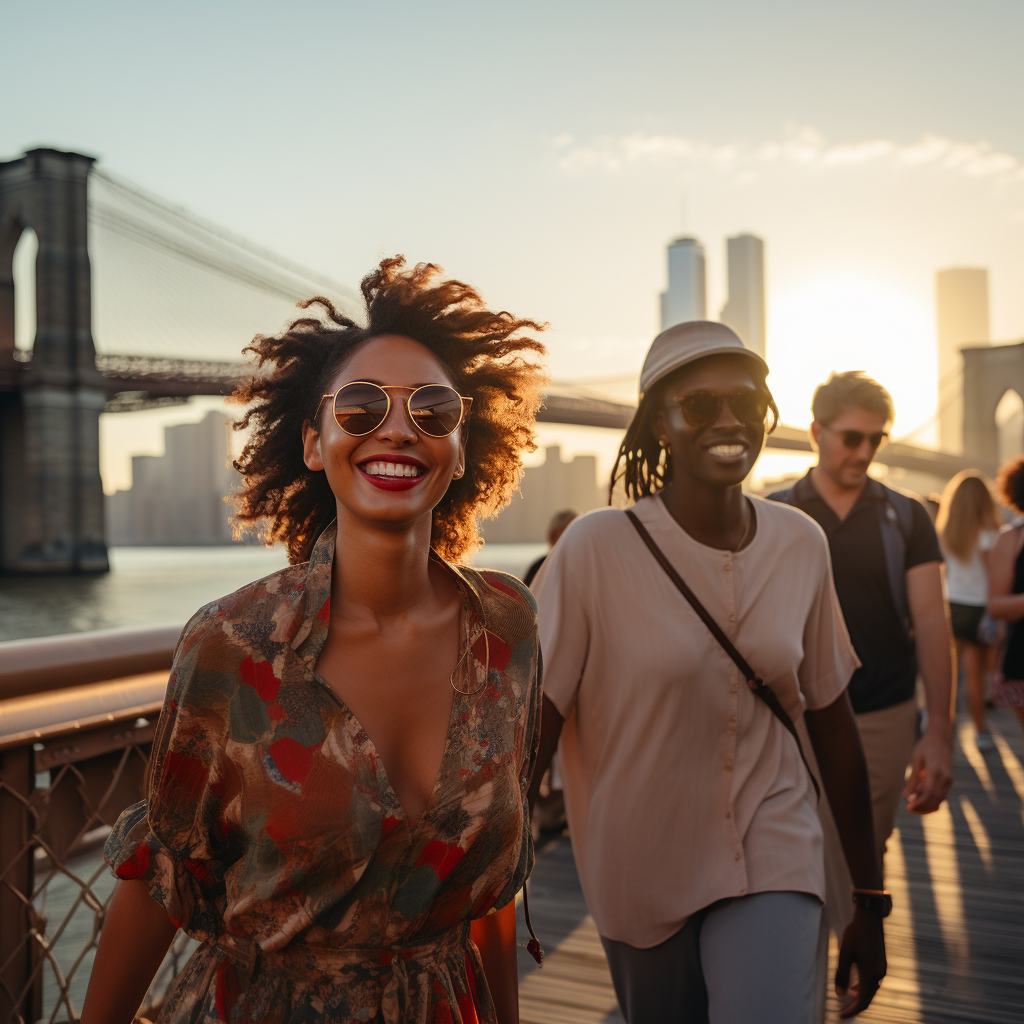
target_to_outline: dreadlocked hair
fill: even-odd
[[[255,376],[236,389],[232,400],[248,406],[234,429],[252,431],[239,459],[233,463],[245,482],[235,498],[235,525],[262,524],[267,542],[284,542],[291,564],[308,560],[316,540],[336,516],[336,501],[323,471],[310,471],[303,462],[302,425],[314,421],[323,393],[357,346],[371,338],[391,334],[411,338],[428,348],[445,367],[457,392],[473,399],[472,412],[462,429],[467,432],[464,476],[454,480],[433,512],[431,545],[445,560],[461,561],[481,543],[476,520],[495,516],[510,500],[522,476],[522,455],[536,450],[534,423],[546,377],[534,357],[545,354],[543,343],[518,332],[543,330],[546,325],[488,309],[476,289],[457,280],[443,279],[440,266],[422,263],[406,270],[404,256],[384,259],[361,283],[367,326],[361,327],[321,295],[299,302],[300,308],[319,307],[320,315],[299,317],[279,336],[257,335],[245,351],[254,353],[259,367],[272,366],[270,373]]]
[[[653,432],[652,421],[660,408],[663,389],[660,381],[642,399],[625,433],[616,458],[610,480],[608,503],[612,503],[614,490],[621,478],[627,496],[635,502],[660,490],[672,481],[672,464],[667,450],[661,446]]]

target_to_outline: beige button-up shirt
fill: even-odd
[[[813,788],[792,736],[748,687],[737,668],[656,562],[623,512],[609,507],[578,518],[559,541],[536,579],[545,692],[566,720],[560,745],[567,811],[583,892],[601,935],[642,948],[654,946],[677,932],[691,913],[724,898],[762,891],[799,890],[824,898],[822,838]],[[695,542],[672,518],[659,497],[638,501],[634,510],[662,550],[750,664],[773,689],[792,718],[834,702],[858,665],[835,594],[826,539],[816,523],[790,506],[753,499],[757,530],[749,546],[735,554]]]

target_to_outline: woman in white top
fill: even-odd
[[[993,638],[983,634],[982,623],[988,599],[988,571],[989,555],[999,536],[1000,522],[990,480],[981,472],[966,470],[953,477],[943,492],[936,521],[936,527],[945,559],[948,597],[958,657],[965,673],[969,709],[976,729],[976,742],[980,751],[992,750],[994,743],[985,723],[985,675]]]
[[[793,508],[744,496],[741,487],[760,453],[775,406],[765,383],[767,365],[722,324],[689,321],[656,337],[642,368],[640,404],[619,452],[633,515],[612,507],[585,514],[570,525],[534,581],[545,670],[541,749],[533,780],[540,780],[559,739],[566,806],[582,888],[606,950],[618,1000],[630,1024],[810,1024],[814,1017],[817,949],[824,891],[822,840],[813,785],[789,727],[804,716],[855,885],[856,913],[842,940],[836,986],[846,996],[851,962],[857,962],[861,986],[842,1013],[848,1017],[867,1007],[885,971],[882,918],[890,908],[875,850],[866,765],[846,688],[857,661],[834,593],[828,545],[818,524]],[[666,572],[666,565],[689,585],[721,632],[724,646]],[[778,700],[775,710],[726,648],[729,642]]]

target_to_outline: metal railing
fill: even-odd
[[[0,1022],[28,1023],[77,1021],[98,939],[115,881],[102,859],[102,844],[121,811],[144,795],[145,773],[178,629],[117,631],[0,644]],[[154,1012],[193,944],[180,932],[148,995],[140,1015]]]

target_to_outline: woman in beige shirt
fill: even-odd
[[[743,675],[669,578],[623,511],[609,507],[583,516],[570,526],[535,580],[545,672],[541,751],[533,779],[540,779],[560,738],[568,817],[581,883],[607,953],[620,1005],[629,1024],[709,1021],[713,1024],[812,1024],[815,1000],[815,964],[824,891],[822,844],[814,787],[796,742],[778,716],[749,689]],[[868,1006],[886,970],[881,918],[889,911],[874,846],[867,772],[845,687],[857,663],[835,596],[826,539],[814,521],[788,506],[746,497],[740,488],[763,447],[768,411],[778,415],[765,383],[767,366],[721,323],[693,322],[670,328],[653,341],[641,375],[641,402],[619,453],[625,486],[638,521],[794,721],[804,714],[856,887],[858,908],[843,938],[836,983],[850,1017]],[[858,966],[859,986],[849,984],[852,963]]]

